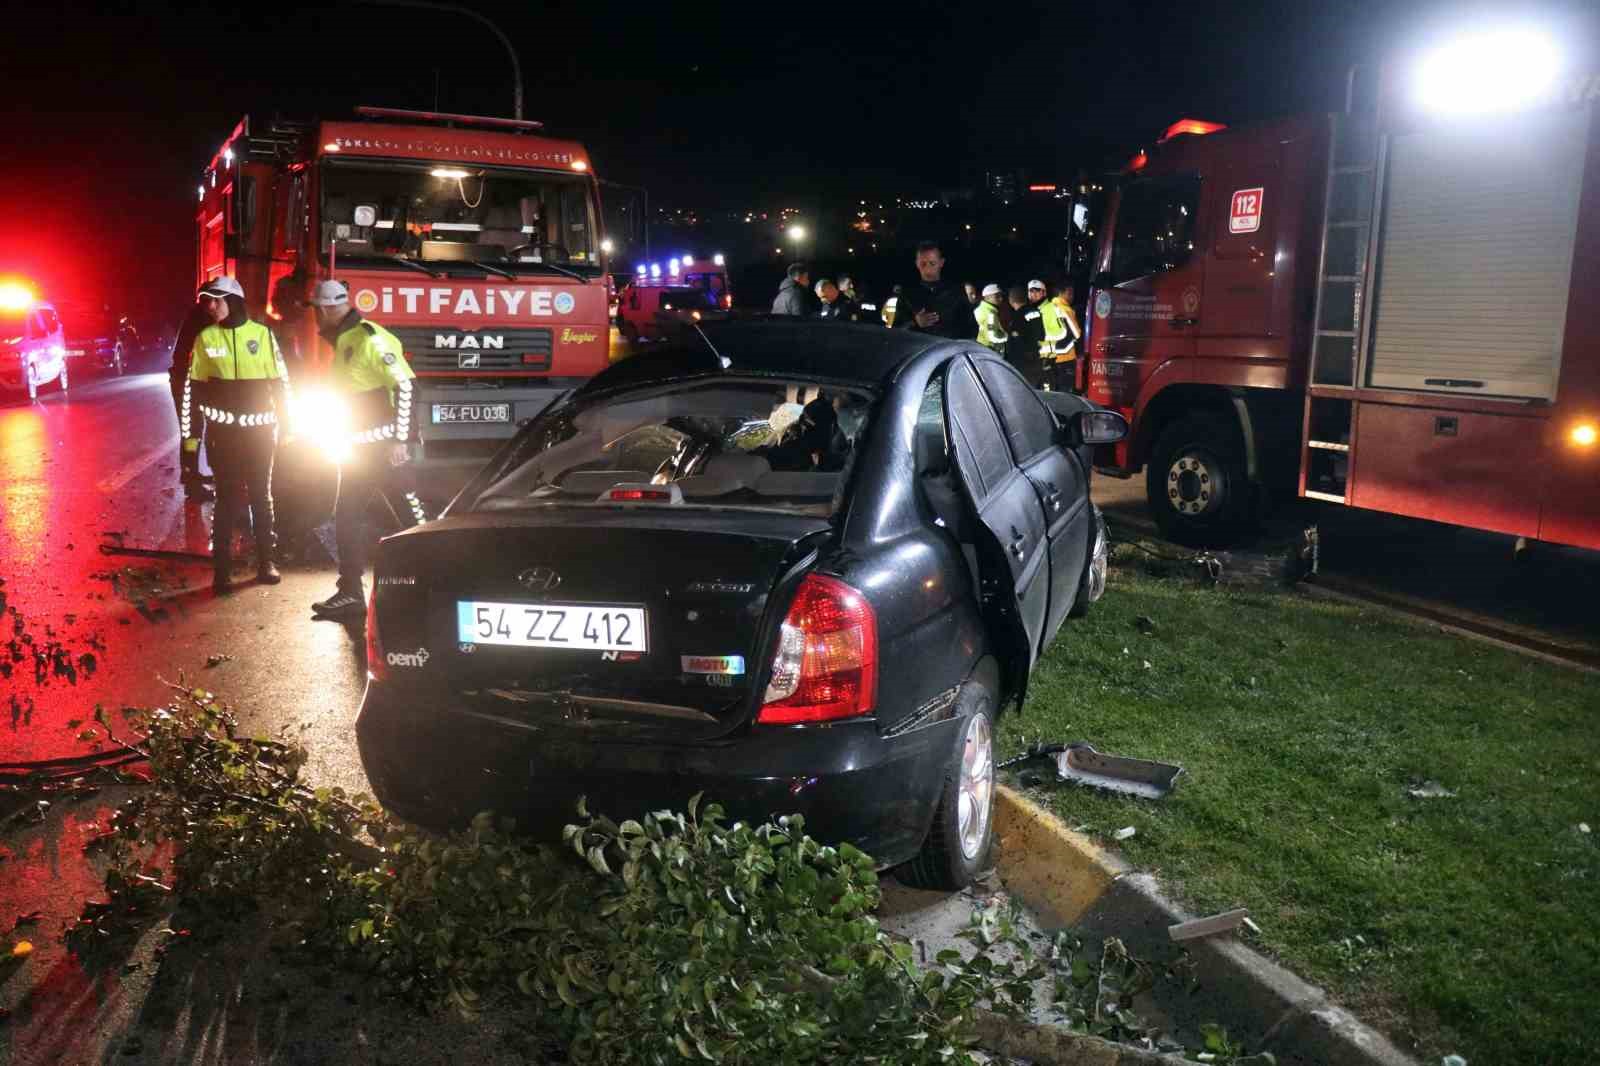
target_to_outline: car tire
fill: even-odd
[[[939,801],[929,831],[918,854],[897,868],[896,876],[909,887],[953,891],[966,887],[989,866],[993,842],[993,811],[995,784],[994,733],[994,699],[988,685],[974,677],[962,689],[959,737],[941,787]]]
[[[1147,466],[1147,500],[1152,517],[1167,539],[1194,547],[1224,547],[1238,542],[1254,525],[1258,489],[1248,478],[1243,445],[1237,427],[1216,416],[1198,415],[1180,419],[1161,432]]]
[[[125,371],[126,354],[124,346],[119,340],[114,349],[112,370],[115,376],[122,376]]]
[[[1109,534],[1103,515],[1097,506],[1092,506],[1093,522],[1090,550],[1073,604],[1068,613],[1070,618],[1080,618],[1086,616],[1091,605],[1101,598],[1105,590],[1109,560]]]
[[[30,362],[22,368],[26,390],[30,403],[37,403],[39,386],[35,364]]]

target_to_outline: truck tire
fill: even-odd
[[[895,869],[896,877],[910,887],[951,891],[964,888],[989,866],[993,840],[993,811],[995,779],[993,698],[986,683],[977,676],[967,682],[961,694],[960,729],[930,829],[918,854]]]
[[[1238,542],[1253,527],[1256,511],[1257,487],[1248,478],[1243,445],[1238,428],[1219,416],[1195,415],[1177,420],[1160,434],[1147,465],[1147,500],[1152,517],[1167,539],[1192,547],[1225,547]]]

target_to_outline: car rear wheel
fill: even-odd
[[[1202,415],[1180,419],[1161,433],[1147,465],[1147,497],[1152,516],[1166,538],[1193,547],[1224,547],[1237,542],[1249,529],[1255,513],[1256,486],[1248,479],[1242,442],[1237,429],[1220,418]]]
[[[942,890],[958,890],[970,884],[989,864],[993,835],[993,807],[995,783],[993,696],[983,682],[973,679],[963,689],[960,740],[948,768],[933,822],[920,852],[895,871],[901,881],[913,887]]]

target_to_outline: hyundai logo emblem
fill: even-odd
[[[519,574],[517,579],[522,586],[533,592],[551,592],[560,586],[562,579],[560,574],[550,567],[535,567],[523,571]]]

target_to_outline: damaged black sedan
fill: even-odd
[[[982,347],[913,333],[797,322],[728,322],[612,367],[526,425],[438,520],[382,542],[368,621],[369,682],[357,728],[362,758],[381,802],[407,818],[439,825],[493,807],[544,833],[570,819],[577,796],[615,819],[682,804],[699,791],[750,821],[798,811],[813,836],[856,844],[916,885],[961,887],[987,864],[991,841],[995,716],[1024,696],[1030,670],[1068,616],[1083,612],[1104,586],[1105,528],[1089,498],[1088,447],[1125,432],[1121,416],[1052,396],[1053,412],[1017,373]]]

